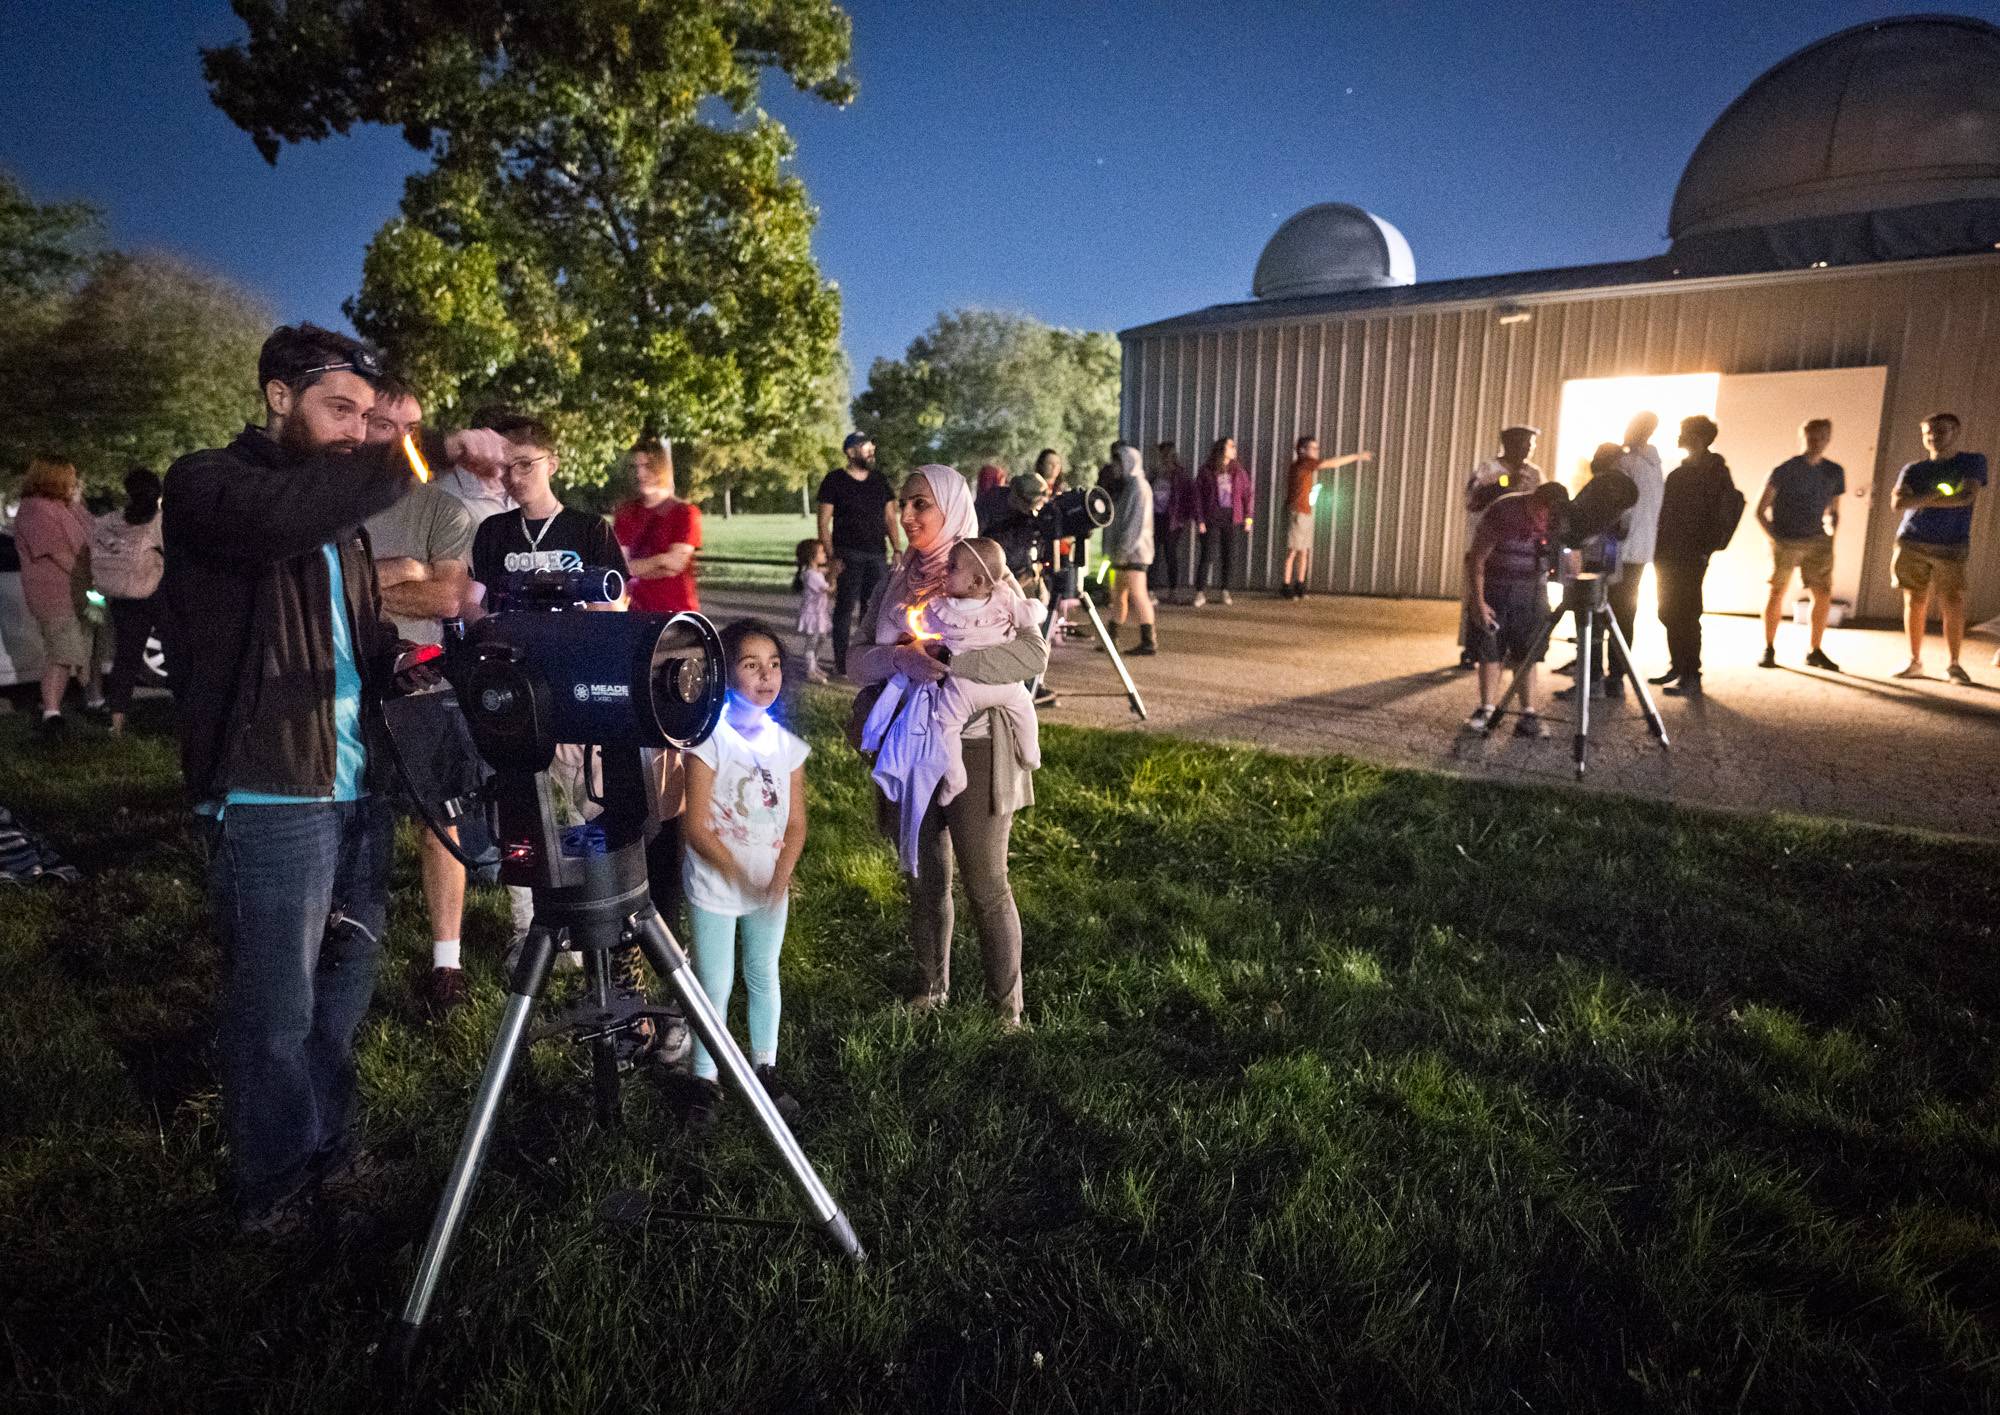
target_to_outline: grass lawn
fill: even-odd
[[[1993,1409],[2000,1377],[2000,988],[1993,902],[2000,848],[1799,819],[1759,821],[1122,734],[1048,728],[1039,804],[1018,823],[1013,864],[1027,931],[1030,1034],[1003,1036],[982,1012],[970,943],[951,1010],[917,1021],[894,1004],[912,982],[901,939],[902,889],[829,697],[806,702],[813,818],[785,956],[784,1064],[807,1108],[799,1133],[872,1253],[856,1272],[811,1236],[667,1223],[617,1231],[597,1217],[606,1193],[648,1186],[664,1209],[791,1214],[790,1196],[738,1112],[705,1145],[684,1144],[661,1096],[632,1084],[620,1133],[591,1129],[585,1068],[567,1047],[543,1044],[509,1096],[484,1185],[442,1288],[416,1398],[458,1410],[1888,1411]],[[262,1250],[226,1242],[211,1206],[219,1121],[204,1026],[217,968],[201,927],[201,866],[162,739],[35,746],[24,714],[0,720],[0,800],[51,832],[88,881],[11,893],[0,916],[0,1286],[9,1407],[42,1410],[361,1409],[371,1349],[400,1303],[499,1010],[500,900],[479,897],[467,932],[478,1003],[438,1029],[422,1023],[410,989],[425,938],[409,841],[399,855],[390,956],[362,1046],[371,1140],[394,1170],[378,1241]]]
[[[800,540],[817,536],[817,523],[813,517],[794,514],[740,514],[726,519],[716,512],[703,515],[703,547],[699,573],[703,584],[789,588],[793,578],[795,549]],[[783,567],[719,563],[715,556],[779,560]]]

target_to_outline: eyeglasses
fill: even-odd
[[[508,473],[519,476],[529,474],[537,465],[549,459],[546,453],[535,457],[517,460],[503,463],[501,469],[503,473]]]

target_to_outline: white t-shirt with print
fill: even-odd
[[[713,831],[753,884],[767,888],[783,845],[790,809],[790,777],[810,753],[806,743],[768,718],[748,737],[734,728],[725,713],[708,739],[688,752],[714,771],[708,819]],[[726,878],[691,847],[685,850],[684,883],[689,903],[711,913],[733,917],[762,910],[770,901],[760,895],[746,898],[735,882]]]

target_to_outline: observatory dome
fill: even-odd
[[[2000,28],[1973,18],[1914,15],[1857,26],[1812,44],[1764,73],[1713,123],[1686,166],[1674,199],[1668,233],[1676,243],[1722,232],[1969,201],[2000,201]]]
[[[1323,203],[1306,208],[1286,220],[1266,245],[1256,265],[1252,294],[1259,299],[1278,299],[1413,284],[1415,263],[1408,242],[1393,224],[1358,207],[1341,203]]]

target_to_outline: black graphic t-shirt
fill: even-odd
[[[609,524],[600,516],[564,508],[545,520],[528,520],[520,508],[491,516],[479,526],[472,548],[472,577],[487,587],[486,607],[490,612],[508,608],[506,601],[510,576],[537,571],[607,568],[625,572],[626,562]]]

